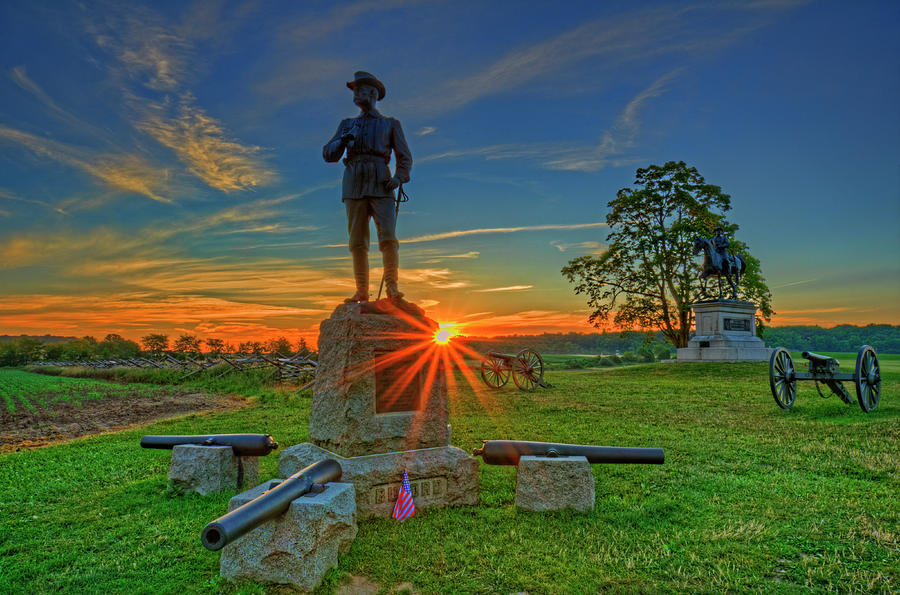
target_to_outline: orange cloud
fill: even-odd
[[[0,327],[12,333],[42,334],[46,333],[103,335],[114,330],[120,330],[122,335],[134,340],[149,332],[170,332],[186,328],[207,336],[260,340],[287,334],[307,334],[331,311],[242,302],[194,295],[161,297],[144,293],[103,296],[41,295],[0,296]]]

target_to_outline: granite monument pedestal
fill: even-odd
[[[756,305],[751,302],[735,300],[715,300],[695,303],[691,306],[694,311],[695,323],[695,334],[689,341],[688,346],[677,350],[677,361],[768,361],[772,352],[755,333],[756,326],[755,321]]]
[[[355,484],[357,492],[356,504],[359,518],[391,515],[404,469],[408,475],[417,509],[455,505],[473,505],[477,503],[477,460],[449,444],[450,431],[446,384],[440,356],[433,338],[438,325],[414,305],[384,301],[340,305],[320,326],[319,361],[309,424],[310,442],[284,449],[279,460],[279,473],[289,475],[320,459],[331,458],[338,460],[343,470],[343,480]]]

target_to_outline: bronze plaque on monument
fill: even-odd
[[[420,398],[422,390],[420,370],[411,371],[417,364],[415,357],[398,360],[375,370],[375,404],[376,414],[395,412],[416,411],[420,409]],[[376,360],[380,356],[382,357],[386,354],[376,354]]]

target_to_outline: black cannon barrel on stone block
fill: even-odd
[[[523,456],[564,457],[567,456],[585,456],[590,464],[664,464],[664,451],[659,448],[616,447],[505,440],[484,440],[482,447],[473,450],[473,455],[482,457],[485,463],[495,465],[518,465],[519,459]]]
[[[201,534],[201,541],[208,550],[216,551],[272,518],[284,513],[289,507],[292,501],[311,491],[315,485],[339,481],[343,470],[335,459],[326,459],[315,463],[290,476],[256,498],[206,525]]]
[[[235,456],[266,456],[279,445],[270,434],[213,434],[211,435],[147,435],[142,438],[140,444],[142,448],[171,449],[178,445],[227,446],[231,446]]]

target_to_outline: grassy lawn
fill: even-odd
[[[480,506],[420,513],[401,525],[386,519],[362,522],[352,547],[320,589],[328,593],[352,576],[364,576],[387,589],[406,581],[423,593],[529,593],[766,591],[779,593],[841,591],[896,593],[900,586],[900,358],[879,356],[885,371],[881,405],[869,415],[834,398],[820,399],[811,383],[801,383],[793,411],[779,410],[768,389],[768,363],[712,364],[648,364],[601,370],[553,371],[546,376],[555,388],[526,394],[508,386],[498,392],[470,388],[460,374],[450,394],[454,444],[470,451],[484,437],[665,448],[665,466],[593,466],[598,497],[593,513],[526,513],[515,510],[515,468],[480,466]],[[145,433],[267,432],[285,446],[306,440],[310,396],[275,391],[249,409],[159,422],[141,429],[77,440],[66,444],[0,456],[0,592],[125,592],[129,593],[266,592],[259,586],[232,587],[217,578],[219,555],[205,550],[198,541],[201,528],[224,511],[231,493],[203,497],[166,490],[169,453],[139,449],[137,440]],[[275,477],[278,452],[260,460],[262,479]],[[855,354],[840,357],[846,371],[855,364]]]

